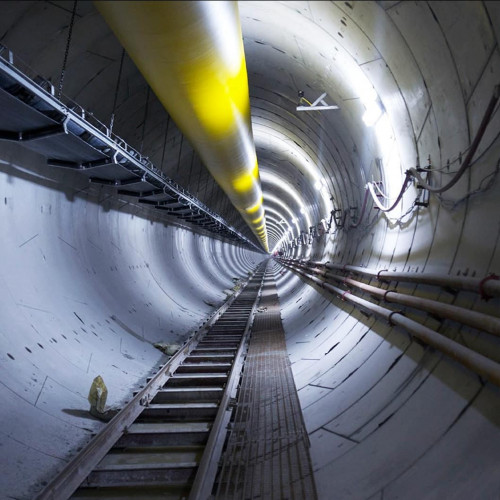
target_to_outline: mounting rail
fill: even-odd
[[[0,140],[16,142],[45,156],[49,166],[76,170],[89,177],[89,182],[107,185],[117,188],[117,195],[135,197],[141,203],[148,204],[169,214],[236,242],[242,243],[262,254],[262,249],[231,226],[221,217],[154,166],[151,161],[133,148],[90,113],[64,95],[58,100],[51,82],[36,74],[7,48],[0,43]]]

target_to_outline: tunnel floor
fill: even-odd
[[[267,271],[262,263],[245,288],[199,339],[195,336],[179,353],[178,362],[175,356],[151,379],[143,396],[141,391],[52,482],[38,498],[179,498],[200,499],[212,494],[215,499],[317,499],[309,449],[310,445],[287,352],[274,273],[268,263]]]
[[[309,442],[285,344],[285,337],[280,314],[280,306],[274,276],[268,269],[265,275],[258,312],[254,320],[233,423],[223,459],[216,499],[253,498],[280,499],[317,499],[309,451]]]

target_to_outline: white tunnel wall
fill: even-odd
[[[66,189],[31,175],[33,170],[44,176],[43,158],[0,142],[2,265],[1,331],[2,453],[13,458],[1,479],[14,494],[24,498],[62,464],[64,457],[87,439],[97,424],[85,416],[87,391],[94,376],[101,373],[109,388],[110,404],[122,402],[162,357],[149,341],[179,341],[213,310],[207,303],[221,302],[234,277],[243,275],[263,257],[179,227],[152,222],[121,202],[108,205],[106,190],[75,194],[85,183],[68,177]],[[239,2],[251,94],[254,133],[264,188],[300,214],[293,198],[266,179],[267,172],[294,185],[313,219],[327,216],[307,175],[290,152],[297,147],[326,178],[330,192],[342,208],[362,204],[366,180],[384,180],[393,196],[403,181],[405,169],[420,164],[455,169],[473,139],[495,85],[500,84],[500,10],[498,2],[247,2]],[[496,499],[500,490],[500,390],[455,362],[410,337],[276,266],[287,345],[311,443],[311,454],[320,499],[386,500],[391,499]],[[411,207],[417,191],[413,185],[398,208],[387,217],[368,207],[371,224],[347,231],[340,229],[313,243],[293,250],[292,256],[399,271],[436,272],[480,277],[500,272],[499,236],[500,224],[498,176],[500,113],[496,110],[470,170],[454,188],[443,195],[444,202],[431,194],[429,204],[396,221]],[[65,90],[84,105],[108,112],[117,74],[116,42],[90,2],[80,3]],[[63,2],[9,2],[0,26],[7,34],[3,41],[45,75],[58,76],[70,14]],[[374,87],[391,123],[394,146],[401,160],[396,167],[377,172],[375,157],[389,159],[361,119],[363,108],[344,63],[363,72]],[[144,110],[143,83],[127,62],[128,82],[120,93],[119,133],[135,144],[140,143]],[[408,315],[500,362],[499,339],[455,323],[408,311]],[[498,315],[499,300],[482,301],[478,295],[429,287],[393,283],[390,288]],[[324,91],[341,109],[330,114],[297,114],[295,108],[299,88],[314,98]],[[156,105],[149,110],[145,147],[160,157],[164,143],[159,127],[164,113]],[[177,146],[167,144],[166,158],[178,159]],[[433,182],[438,186],[451,176],[436,172]]]
[[[138,207],[130,213],[125,209],[107,208],[104,200],[110,193],[85,194],[77,188],[45,179],[45,159],[19,147],[2,144],[0,152],[0,183],[2,190],[0,225],[1,244],[0,356],[1,400],[0,411],[2,456],[9,458],[9,467],[2,470],[2,492],[18,498],[28,498],[85,443],[102,423],[88,415],[87,395],[94,377],[101,374],[108,388],[108,405],[119,405],[131,398],[132,392],[165,357],[152,344],[156,342],[181,344],[226,298],[226,293],[234,284],[232,278],[245,278],[263,256],[215,239],[194,234],[190,230],[150,221]],[[87,188],[88,184],[80,180],[81,188]]]
[[[352,305],[314,286],[310,286],[289,271],[280,271],[279,292],[290,357],[310,438],[313,463],[320,498],[385,499],[495,498],[499,495],[500,390],[451,359],[409,337],[407,333],[356,310]],[[338,29],[351,43],[360,42],[356,31],[368,37],[363,48],[379,54],[361,66],[379,94],[392,123],[404,169],[414,165],[417,151],[423,166],[429,155],[435,168],[463,155],[474,137],[495,85],[500,84],[500,60],[494,32],[498,29],[498,7],[492,3],[468,2],[450,3],[440,2],[340,2],[322,6],[322,11],[342,9],[346,23]],[[497,109],[469,171],[457,185],[440,199],[430,195],[430,205],[397,222],[397,217],[405,213],[415,196],[405,196],[404,205],[365,229],[336,232],[307,248],[294,249],[294,256],[299,259],[307,250],[316,260],[391,270],[483,277],[500,271],[498,239],[500,226],[498,169],[500,158],[500,114]],[[409,311],[405,314],[500,362],[499,339],[458,324]],[[438,288],[394,283],[388,288],[498,315],[499,300],[482,301],[476,293],[458,293]],[[452,176],[436,174],[434,185],[442,185]],[[448,171],[458,171],[459,162],[454,162]],[[395,176],[402,185],[402,174]],[[386,178],[396,174],[386,171]]]

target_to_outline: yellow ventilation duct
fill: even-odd
[[[265,217],[257,160],[251,126],[249,97],[246,67],[237,2],[214,1],[105,1],[95,3],[98,9],[175,122],[192,144],[208,169],[260,241],[264,249],[268,251]]]

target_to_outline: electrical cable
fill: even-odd
[[[496,85],[492,96],[472,144],[465,150],[467,154],[459,169],[454,172],[442,172],[451,165],[461,159],[461,155],[450,163],[438,169],[428,168],[411,168],[406,171],[404,182],[396,199],[388,208],[379,201],[379,195],[389,201],[388,196],[381,190],[377,182],[370,182],[366,183],[364,198],[360,216],[356,223],[351,223],[346,229],[356,228],[361,224],[366,210],[368,194],[370,194],[378,209],[385,213],[394,210],[409,187],[413,177],[419,182],[419,188],[424,189],[437,194],[443,205],[452,203],[447,200],[443,200],[439,194],[448,190],[456,184],[471,165],[471,161],[478,147],[486,129],[491,119],[500,96],[500,85]],[[500,160],[498,160],[495,171],[482,178],[478,188],[457,201],[453,202],[452,208],[474,195],[487,190],[492,186],[500,169]],[[455,175],[446,185],[439,187],[434,187],[427,183],[419,173],[441,172]],[[405,213],[391,222],[399,224],[403,223],[403,219],[414,211],[418,206],[418,195]],[[335,232],[345,227],[346,212],[342,224],[338,224],[332,210],[331,219],[335,224]],[[484,181],[490,178],[485,187],[481,187]],[[300,98],[309,104],[312,105],[305,97]],[[375,217],[371,224],[377,219]]]
[[[110,132],[112,130],[114,122],[118,95],[119,91],[119,89],[122,73],[125,53],[125,49],[122,49],[119,68],[116,85],[111,116]]]
[[[415,207],[418,211],[419,207],[417,204],[419,197],[417,197],[405,213],[394,219],[389,218],[388,221],[389,219],[390,224],[395,225],[401,226],[407,223],[411,220],[411,216],[408,220],[404,220],[407,216],[412,215],[412,217],[415,209]]]
[[[379,186],[379,183],[374,181],[372,181],[372,186],[373,184],[375,188],[382,197],[388,200],[390,199],[389,196],[385,195],[385,193],[383,193]]]
[[[486,175],[479,183],[479,187],[474,190],[470,191],[460,199],[455,201],[451,200],[447,200],[438,195],[440,201],[442,205],[450,210],[454,210],[461,204],[466,201],[473,196],[482,193],[486,191],[492,187],[495,181],[500,170],[500,158],[496,164],[495,170]],[[484,187],[482,187],[483,184],[487,179],[488,181]]]
[[[434,187],[429,185],[421,176],[417,169],[411,167],[409,170],[423,188],[434,193],[442,193],[450,189],[458,182],[470,165],[471,160],[477,149],[495,109],[497,103],[500,97],[500,85],[496,85],[491,99],[486,110],[479,128],[466,156],[461,166],[453,178],[446,184],[440,187]]]
[[[349,229],[351,228],[355,228],[359,226],[364,216],[367,204],[368,196],[369,192],[366,188],[363,203],[360,215],[357,222],[355,223],[351,223],[349,227]]]
[[[58,100],[61,100],[63,86],[68,58],[73,29],[76,12],[77,4],[78,0],[75,0],[74,2],[72,14],[70,22],[65,52],[59,83],[58,90],[58,94],[57,96]]]
[[[381,204],[374,189],[374,185],[371,182],[367,184],[367,189],[370,193],[375,203],[379,209],[383,212],[388,212],[393,210],[399,203],[404,193],[408,188],[412,177],[412,173],[409,169],[406,173],[404,182],[401,189],[395,201],[391,206],[387,207]]]

